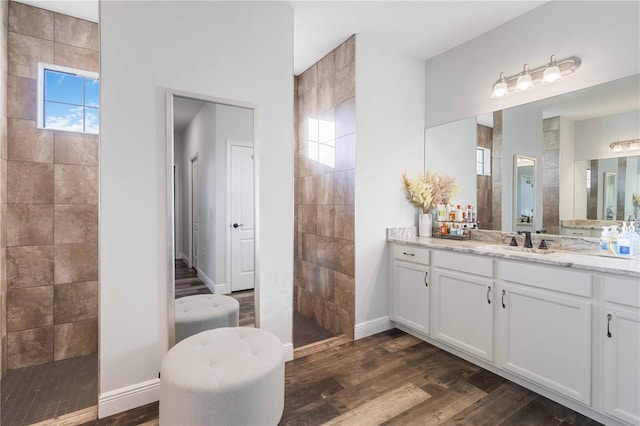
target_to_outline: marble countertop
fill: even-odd
[[[435,237],[416,237],[415,228],[392,228],[387,230],[387,241],[392,242],[457,252],[484,255],[497,258],[530,262],[564,267],[568,267],[597,272],[602,272],[640,278],[640,258],[626,259],[598,255],[595,249],[577,251],[573,251],[557,248],[552,240],[547,239],[551,252],[543,254],[515,251],[510,251],[506,243],[484,240],[468,240],[464,241],[444,239]],[[589,239],[573,239],[577,241],[584,240],[590,243]],[[534,241],[534,247],[537,247],[537,241]]]

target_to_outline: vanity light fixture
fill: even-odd
[[[532,90],[538,84],[548,85],[563,80],[564,76],[572,73],[580,67],[581,62],[579,58],[575,57],[571,57],[558,61],[554,55],[551,55],[550,61],[546,64],[530,70],[527,64],[524,65],[522,72],[506,78],[504,73],[500,73],[500,78],[496,81],[493,87],[491,98],[496,99],[508,96],[510,92],[522,92]]]
[[[610,144],[610,148],[611,148],[613,152],[617,153],[625,151],[625,150],[630,151],[636,151],[640,150],[640,139],[633,138],[633,139],[621,141],[619,140]]]

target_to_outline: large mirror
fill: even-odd
[[[254,165],[254,108],[243,104],[179,93],[169,93],[167,97],[168,145],[168,152],[172,160],[168,166],[169,185],[174,191],[168,195],[174,203],[167,213],[173,235],[171,253],[175,259],[169,284],[172,303],[184,297],[202,294],[225,294],[239,301],[239,326],[256,326],[255,276],[254,269],[255,260]],[[170,305],[170,316],[173,321],[176,310]],[[170,335],[170,346],[175,340],[175,335]]]
[[[533,227],[535,215],[535,186],[536,164],[536,159],[520,155],[516,155],[514,159],[514,194],[513,198],[514,204],[514,222],[516,231],[533,231]]]
[[[640,193],[640,181],[637,150],[612,151],[610,143],[640,138],[640,75],[628,77],[577,91],[427,129],[425,133],[425,170],[456,176],[461,189],[453,202],[474,204],[477,208],[479,228],[515,232],[523,227],[516,197],[523,182],[514,172],[513,156],[522,156],[535,160],[530,200],[533,204],[530,222],[532,231],[546,231],[552,234],[577,234],[565,231],[573,227],[587,228],[634,218],[637,213],[632,201],[633,193]],[[612,207],[607,215],[605,203]]]

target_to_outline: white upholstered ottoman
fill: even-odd
[[[282,416],[284,405],[284,353],[282,343],[273,334],[259,329],[244,327],[211,329],[190,337],[175,345],[164,357],[161,367],[159,425],[277,425]]]
[[[188,337],[203,331],[223,327],[237,327],[239,322],[239,302],[232,297],[223,295],[212,294],[210,295],[196,295],[180,298],[175,301],[175,342],[177,343]]]

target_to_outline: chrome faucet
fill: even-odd
[[[524,246],[526,248],[533,248],[533,246],[531,238],[531,232],[529,231],[517,231],[517,234],[520,235],[524,234],[525,235]]]

